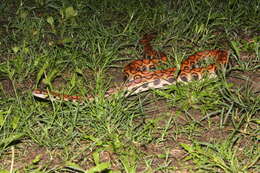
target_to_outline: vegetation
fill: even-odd
[[[5,0],[0,5],[0,156],[0,169],[4,172],[147,172],[255,172],[260,169],[259,163],[260,151],[259,139],[260,109],[260,72],[259,37],[260,2],[256,0],[247,1],[239,0],[218,1],[214,0],[197,1],[193,0],[146,0],[142,1],[94,0],[85,1],[53,0]],[[186,85],[178,84],[171,86],[164,90],[154,90],[126,98],[123,93],[114,94],[110,100],[103,96],[109,87],[122,83],[123,75],[119,75],[125,65],[131,61],[142,57],[142,46],[137,43],[144,34],[157,31],[158,36],[153,43],[155,48],[164,52],[171,58],[168,66],[179,67],[183,59],[196,52],[208,49],[225,49],[230,51],[230,64],[225,70],[219,71],[218,78],[192,82]],[[34,98],[31,93],[34,88],[45,88],[63,93],[82,96],[88,94],[94,95],[96,99],[92,102],[87,101],[82,104],[66,102],[49,102]]]

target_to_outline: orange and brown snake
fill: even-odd
[[[154,50],[151,45],[151,41],[155,38],[156,34],[152,33],[151,34],[147,34],[138,42],[143,45],[145,58],[143,59],[133,61],[124,68],[124,73],[127,78],[126,82],[119,87],[111,88],[106,92],[105,97],[108,97],[115,93],[121,91],[125,91],[127,96],[137,94],[149,90],[149,89],[162,88],[168,85],[172,85],[178,82],[188,82],[194,80],[201,80],[206,72],[211,76],[216,76],[216,70],[219,65],[224,65],[228,63],[229,54],[228,51],[222,50],[207,50],[195,53],[195,54],[190,56],[181,63],[180,70],[176,76],[177,68],[170,68],[162,70],[154,70],[159,63],[163,63],[167,61],[167,56],[162,52]],[[92,100],[95,98],[92,96],[74,96],[57,93],[56,92],[38,89],[36,89],[31,93],[36,97],[48,100],[60,100],[76,102],[81,102],[85,100]],[[212,57],[216,62],[205,67],[201,67],[195,68],[196,63],[208,57]]]

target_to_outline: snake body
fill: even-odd
[[[193,80],[201,80],[205,75],[203,74],[207,73],[210,78],[216,76],[216,71],[219,65],[224,65],[228,63],[228,59],[229,55],[228,51],[222,50],[207,50],[195,53],[195,54],[190,56],[181,63],[180,70],[176,76],[177,68],[171,68],[160,70],[155,70],[155,67],[160,63],[165,63],[167,60],[167,56],[162,52],[154,50],[151,45],[151,41],[155,38],[156,34],[151,34],[147,34],[138,42],[144,46],[144,58],[139,60],[135,60],[128,64],[124,69],[124,73],[126,77],[126,82],[121,85],[117,87],[111,88],[105,93],[105,97],[108,97],[115,93],[121,91],[125,91],[127,96],[137,94],[149,90],[149,89],[162,88],[168,85],[172,85],[178,82],[189,82]],[[92,100],[95,98],[92,96],[73,96],[40,89],[36,89],[31,93],[36,97],[48,100],[60,100],[76,102],[81,102],[85,100]],[[211,56],[214,60],[214,63],[209,65],[205,67],[195,67],[198,62]]]

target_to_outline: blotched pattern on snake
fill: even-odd
[[[162,88],[168,85],[172,85],[178,82],[188,82],[194,80],[201,80],[205,75],[203,74],[207,73],[209,77],[215,77],[217,68],[219,65],[223,65],[228,63],[228,59],[229,55],[228,51],[220,50],[207,50],[195,53],[195,54],[190,56],[181,63],[180,69],[177,75],[176,74],[177,68],[170,68],[162,70],[155,70],[155,67],[160,63],[165,63],[167,60],[167,56],[162,52],[154,50],[151,45],[151,41],[155,38],[156,34],[152,33],[151,34],[147,34],[138,42],[144,46],[144,59],[136,60],[133,61],[124,68],[124,73],[127,79],[121,86],[115,87],[108,90],[105,95],[107,97],[111,96],[111,95],[120,91],[125,91],[127,96],[137,94],[149,90],[149,89]],[[43,90],[39,89],[35,89],[32,93],[36,97],[49,100],[60,100],[76,102],[81,102],[85,100],[92,100],[95,98],[89,95],[87,96],[74,96],[62,94],[51,91]],[[198,62],[204,59],[211,57],[214,59],[215,63],[209,65],[205,67],[194,67]]]

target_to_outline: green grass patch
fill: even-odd
[[[166,172],[179,171],[202,172],[257,172],[259,168],[259,130],[260,98],[258,89],[260,60],[259,51],[259,2],[255,0],[250,1],[234,0],[220,2],[216,0],[196,1],[192,0],[158,1],[118,1],[114,0],[106,1],[94,1],[28,0],[16,2],[11,0],[0,3],[0,167],[2,171],[17,172],[62,172],[66,171],[87,172]],[[219,70],[217,78],[170,86],[166,89],[150,91],[126,98],[121,91],[108,99],[104,95],[122,73],[122,69],[129,61],[142,58],[142,46],[137,43],[144,34],[157,31],[158,36],[152,43],[155,49],[165,52],[169,57],[168,67],[178,67],[187,56],[199,51],[210,49],[224,49],[230,51],[230,64],[224,69]],[[94,101],[81,104],[45,101],[33,97],[31,92],[35,88],[45,88],[62,93],[83,96],[88,94],[95,96]]]

